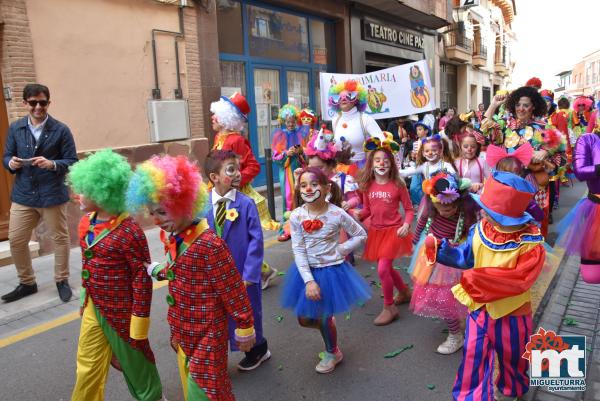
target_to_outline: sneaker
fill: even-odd
[[[464,336],[462,333],[458,334],[454,334],[450,333],[445,341],[437,348],[437,352],[441,354],[447,355],[452,354],[456,352],[462,348],[464,343]]]
[[[262,290],[266,290],[269,287],[272,280],[277,277],[278,271],[278,270],[268,265],[266,265],[268,269],[267,271],[263,272],[261,272],[261,277],[262,287],[261,285]]]
[[[56,283],[56,284],[60,299],[64,302],[68,302],[71,299],[72,295],[72,291],[69,285],[69,284],[68,280],[64,280]]]
[[[291,234],[287,233],[283,233],[277,237],[277,240],[280,242],[285,242],[291,239]]]
[[[335,368],[335,366],[341,362],[343,358],[343,355],[339,347],[335,353],[330,353],[325,351],[323,356],[321,360],[316,367],[316,371],[323,374],[332,372]]]
[[[34,283],[30,285],[24,284],[20,284],[12,291],[2,296],[1,299],[6,303],[16,301],[26,296],[37,293],[38,289],[37,290],[37,285],[38,284]]]
[[[257,368],[264,362],[271,358],[271,352],[267,349],[265,353],[259,354],[251,352],[246,353],[246,356],[238,363],[237,368],[243,371],[249,371],[253,370]]]

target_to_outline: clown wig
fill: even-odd
[[[298,124],[299,122],[299,118],[300,112],[296,106],[291,104],[286,104],[280,108],[278,115],[278,119],[281,125],[285,124],[286,120],[291,117],[295,119]]]
[[[220,125],[225,129],[229,131],[242,131],[244,128],[244,122],[245,124],[244,116],[236,109],[234,105],[227,101],[223,99],[219,99],[218,101],[211,103],[210,110],[216,117]]]
[[[151,205],[159,205],[172,218],[187,218],[196,219],[204,217],[209,205],[207,188],[203,182],[198,167],[184,156],[171,157],[167,155],[162,157],[154,156],[150,159],[137,166],[136,170],[130,182],[127,194],[127,204],[130,211],[136,213]]]
[[[98,206],[105,211],[111,214],[119,214],[126,210],[125,196],[132,173],[131,167],[125,158],[109,149],[105,149],[92,154],[71,166],[67,178],[68,182],[71,187],[73,192],[80,194],[93,201]]]
[[[357,92],[356,108],[360,112],[364,112],[367,106],[367,90],[358,81],[354,80],[348,80],[336,84],[330,87],[328,94],[329,94],[329,105],[331,109],[337,112],[340,112],[340,107],[339,102],[332,102],[332,95],[338,95],[344,91],[353,92]]]
[[[576,98],[576,99],[573,103],[573,108],[577,113],[579,106],[583,105],[584,107],[584,111],[590,111],[592,107],[593,103],[593,101],[589,98],[585,96],[580,96]]]
[[[307,120],[310,119],[310,124],[308,124],[312,127],[317,122],[317,118],[313,110],[312,110],[308,108],[303,108],[305,109],[302,109],[299,115],[299,118],[301,121],[305,119]]]

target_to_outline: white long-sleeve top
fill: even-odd
[[[373,137],[383,138],[382,132],[376,121],[369,115],[365,113],[360,113],[355,106],[353,109],[347,112],[341,112],[341,115],[334,117],[332,121],[334,136],[338,149],[342,149],[342,143],[340,139],[343,137],[351,144],[353,155],[351,159],[352,162],[358,162],[364,160],[366,156],[363,147],[366,138]],[[362,125],[361,122],[361,115],[362,117]]]
[[[306,220],[312,220],[316,217],[309,215],[306,205],[296,208],[290,215],[290,222],[292,242],[292,248],[296,265],[301,276],[305,283],[314,280],[311,269],[321,268],[340,264],[344,262],[344,257],[364,242],[367,238],[367,234],[363,227],[358,223],[342,209],[332,204],[328,204],[328,210],[316,218],[323,222],[323,227],[309,234],[302,226],[302,222]],[[345,231],[350,238],[345,243],[339,244],[339,236],[341,231]]]
[[[444,170],[455,175],[456,173],[454,166],[450,163],[440,160],[436,162],[430,162],[428,161],[418,166],[411,166],[404,169],[400,169],[399,173],[403,178],[412,176],[420,174],[426,179],[430,179],[432,175],[433,175],[439,171]]]

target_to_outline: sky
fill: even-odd
[[[600,16],[600,0],[515,0],[516,6],[516,15],[511,27],[516,35],[517,41],[512,48],[513,59],[516,63],[513,73],[512,86],[517,87],[522,85],[533,76],[539,77],[542,81],[544,88],[555,89],[558,83],[557,73],[570,69],[585,56],[600,48],[600,42],[597,38],[600,34],[600,27],[598,23]]]

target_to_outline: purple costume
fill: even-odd
[[[250,283],[246,288],[253,311],[254,323],[256,334],[256,347],[266,347],[266,340],[263,336],[262,313],[261,267],[263,262],[264,250],[263,235],[261,225],[256,206],[252,199],[236,190],[235,201],[231,201],[227,209],[237,211],[237,216],[233,218],[226,218],[220,237],[226,242],[236,266],[244,281]],[[230,316],[228,324],[230,346],[232,350],[238,350],[235,341],[235,323]],[[207,213],[207,221],[210,228],[217,232],[215,225],[214,213],[212,209]],[[210,204],[212,207],[212,190],[210,196]]]
[[[575,176],[581,181],[586,181],[589,192],[585,198],[581,199],[561,222],[557,228],[561,234],[557,241],[557,245],[565,248],[567,253],[571,255],[577,255],[581,256],[582,274],[585,265],[593,265],[600,273],[600,224],[600,134],[594,133],[588,133],[579,137],[575,146],[573,163]]]

